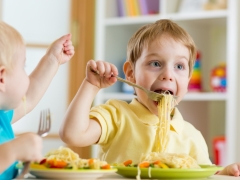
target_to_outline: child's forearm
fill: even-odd
[[[26,105],[23,101],[22,103],[19,107],[15,109],[15,111],[12,123],[13,123],[18,120],[27,113],[31,111],[37,104],[40,100],[46,91],[52,80],[58,69],[59,63],[58,65],[57,61],[51,60],[49,56],[44,56],[39,63],[30,76],[30,82],[28,90],[26,94]]]
[[[0,156],[0,174],[6,170],[10,165],[16,161],[14,152],[13,152],[15,148],[16,147],[11,147],[12,142],[8,142],[6,143],[5,143],[1,145],[0,146],[0,153],[1,151]]]
[[[58,70],[59,65],[57,61],[55,60],[51,60],[51,57],[45,55],[41,60],[38,65],[31,74],[30,77],[30,85],[29,87],[26,95],[28,100],[29,111],[31,111],[36,105],[39,102],[43,95],[46,91],[50,84],[53,78]]]
[[[94,134],[97,136],[100,136],[100,132],[98,133],[95,132],[91,133],[91,132],[94,128],[89,127],[91,126],[95,126],[94,122],[90,124],[89,114],[93,101],[96,95],[100,89],[90,83],[85,79],[79,89],[77,93],[71,103],[68,109],[60,130],[60,135],[62,139],[65,143],[77,146],[85,146],[84,140],[90,138],[91,140],[96,142],[98,139],[98,137],[96,137],[95,141],[93,137],[85,137],[89,135],[86,134]],[[95,142],[89,142],[89,145],[93,143]],[[95,130],[97,129],[101,129],[99,128],[95,128]]]

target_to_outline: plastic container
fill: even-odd
[[[218,136],[213,139],[213,143],[214,157],[214,164],[221,166],[226,166],[225,160],[226,154],[226,141],[224,136]]]

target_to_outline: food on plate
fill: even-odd
[[[150,164],[155,164],[159,162],[166,165],[170,168],[189,169],[195,169],[202,168],[198,165],[197,161],[190,156],[186,154],[182,153],[164,153],[150,152],[152,153],[143,154],[140,160],[141,163],[139,165],[144,162],[148,162]]]
[[[136,179],[139,180],[141,179],[141,170],[144,169],[148,169],[148,177],[151,177],[151,170],[154,169],[181,169],[198,169],[202,168],[197,164],[197,161],[190,156],[186,154],[182,153],[167,153],[149,152],[151,153],[142,154],[142,155],[138,164],[133,164],[132,160],[127,160],[123,163],[117,164],[114,166],[121,167],[135,167],[137,168],[137,172]]]
[[[54,150],[51,151],[46,154],[44,159],[39,163],[35,163],[31,165],[31,168],[50,168],[69,169],[75,169],[73,170],[82,169],[111,169],[110,165],[105,161],[102,161],[98,159],[93,158],[89,159],[81,159],[77,153],[73,152],[70,148],[64,147],[59,147],[58,149]]]
[[[152,153],[143,154],[140,159],[140,163],[136,164],[133,163],[132,160],[126,160],[125,162],[118,164],[115,165],[117,166],[132,167],[147,168],[159,168],[166,169],[170,168],[187,169],[197,169],[201,168],[197,163],[195,159],[194,159],[190,156],[186,154],[180,153],[164,153],[150,152]]]

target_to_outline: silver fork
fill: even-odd
[[[146,89],[143,87],[129,81],[120,77],[116,76],[115,77],[120,81],[126,83],[131,86],[136,87],[142,90],[147,94],[149,98],[155,101],[160,101],[161,99],[164,95],[162,94],[157,93],[153,91],[151,91],[147,89]],[[176,96],[172,96],[176,99],[178,97]]]
[[[51,128],[51,118],[50,109],[45,109],[47,110],[42,110],[40,114],[40,119],[39,123],[38,130],[37,134],[42,137],[43,137],[47,136]],[[16,179],[23,179],[26,174],[28,173],[30,165],[31,162],[29,161],[24,163],[24,167],[21,173]]]
[[[153,91],[151,91],[141,86],[137,85],[136,84],[129,81],[118,76],[113,76],[117,78],[117,80],[122,82],[126,83],[131,86],[136,87],[142,90],[147,94],[149,98],[155,101],[158,101],[159,102],[164,95],[162,94],[157,93]],[[91,68],[92,73],[93,71],[94,73],[99,75],[99,73],[92,69]],[[177,96],[172,96],[176,99],[177,99]]]

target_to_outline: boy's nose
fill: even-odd
[[[159,77],[159,79],[163,81],[166,80],[172,81],[173,79],[172,71],[168,68],[167,67],[163,69]]]

